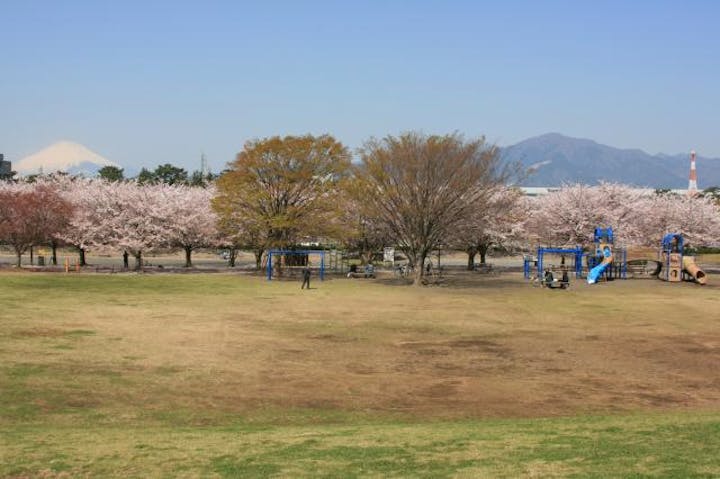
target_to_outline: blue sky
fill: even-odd
[[[408,1],[125,1],[68,1],[0,0],[0,151],[14,162],[60,139],[76,141],[130,169],[170,162],[191,170],[199,168],[199,155],[204,151],[214,172],[222,169],[249,139],[279,134],[330,133],[353,149],[370,137],[418,129],[428,133],[462,132],[506,145],[549,131],[588,138],[614,146],[643,149],[649,152],[681,153],[695,148],[701,156],[720,157],[720,34],[720,2],[708,1]]]

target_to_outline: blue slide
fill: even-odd
[[[610,247],[606,245],[602,248],[603,257],[603,261],[598,265],[591,269],[588,275],[587,280],[588,284],[592,284],[596,283],[598,279],[604,272],[608,266],[612,263],[613,259],[612,252]]]

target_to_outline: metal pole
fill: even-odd
[[[323,251],[321,251],[321,255],[320,274],[320,280],[323,281],[324,279],[324,266],[325,252]]]
[[[542,277],[543,259],[543,255],[544,251],[543,248],[538,248],[538,252],[537,271],[537,277],[540,278]]]

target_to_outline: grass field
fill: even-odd
[[[392,281],[330,280],[301,292],[299,282],[267,282],[258,278],[229,274],[172,275],[3,273],[0,277],[0,475],[4,477],[402,477],[719,477],[720,469],[720,287],[676,285],[649,280],[619,281],[589,287],[577,281],[568,292],[532,288],[515,275],[449,277],[440,287],[412,288]]]

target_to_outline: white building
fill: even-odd
[[[526,196],[533,197],[543,196],[551,193],[559,191],[562,187],[520,187],[520,188]],[[681,195],[687,195],[688,190],[684,189],[671,189],[667,192],[674,194]],[[651,195],[655,194],[657,190],[652,188],[638,188],[638,190],[641,190],[644,194]]]

